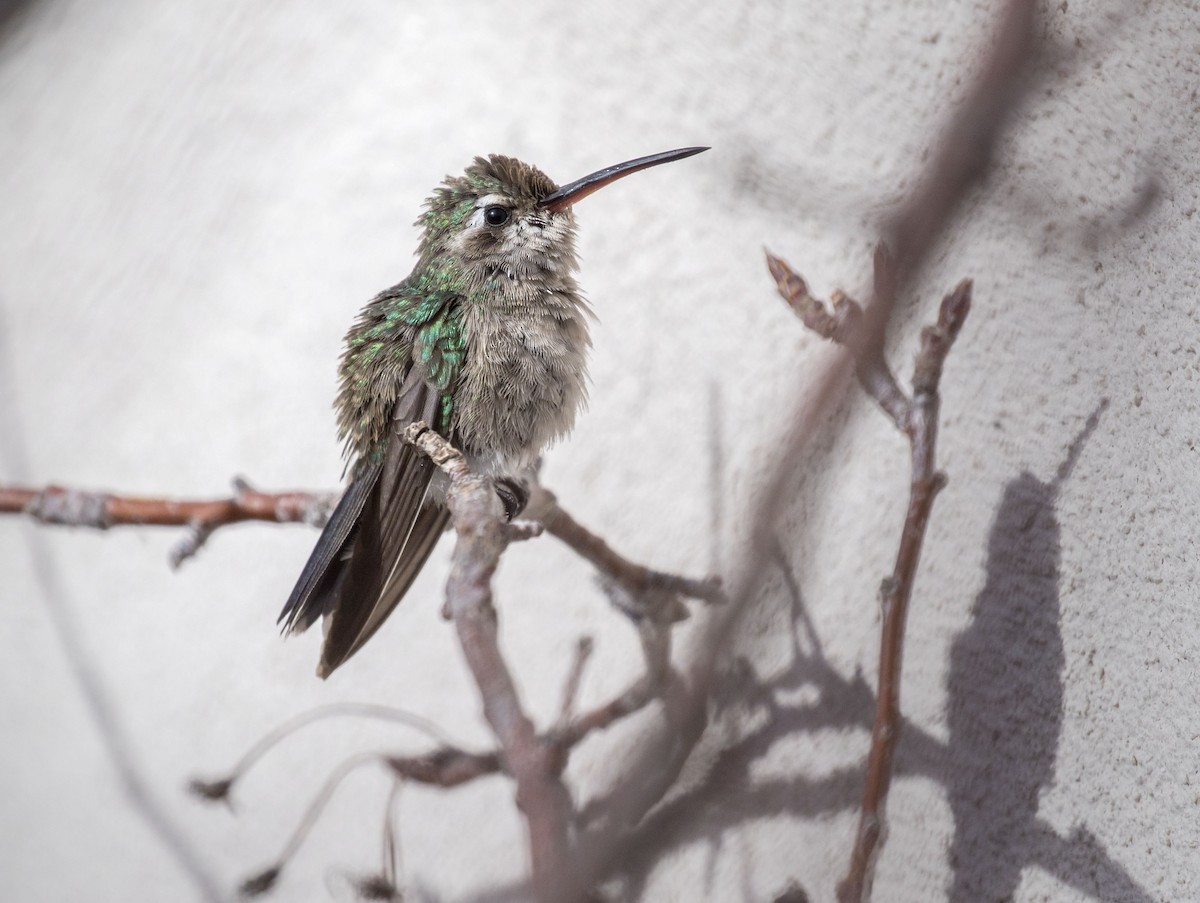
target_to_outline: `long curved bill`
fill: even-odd
[[[641,157],[602,169],[561,187],[539,201],[538,206],[551,212],[558,212],[607,185],[630,174],[661,164],[684,159],[710,149],[706,147],[689,147]]]

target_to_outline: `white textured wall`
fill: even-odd
[[[563,180],[634,155],[703,142],[711,153],[633,178],[581,204],[583,279],[598,313],[591,410],[570,442],[551,453],[546,478],[577,515],[638,559],[684,572],[734,564],[748,531],[738,516],[807,382],[829,355],[779,304],[760,260],[764,242],[804,272],[818,291],[865,288],[874,218],[906,188],[978,59],[993,4],[385,3],[92,3],[44,0],[0,44],[0,476],[151,493],[219,495],[238,472],[268,487],[332,487],[341,474],[330,404],[341,335],[365,298],[408,273],[418,206],[434,184],[481,152],[512,152]],[[1196,3],[1048,3],[1037,27],[1054,60],[999,152],[999,167],[932,258],[916,318],[899,326],[894,360],[906,372],[917,328],[961,275],[976,278],[976,306],[946,368],[941,455],[951,481],[936,507],[910,621],[903,701],[908,715],[876,900],[1200,900],[1196,511],[1199,495]],[[318,702],[383,700],[435,719],[466,742],[487,741],[452,633],[437,617],[447,544],[387,628],[330,683],[312,678],[319,637],[280,642],[273,621],[316,535],[301,527],[228,529],[177,574],[163,563],[176,534],[133,529],[101,534],[41,528],[0,520],[0,897],[11,900],[188,900],[190,887],[125,802],[50,627],[29,544],[43,543],[150,783],[225,883],[270,861],[323,774],[344,753],[364,748],[421,749],[403,730],[345,722],[302,734],[240,789],[237,818],[182,797],[184,777],[229,764],[266,726]],[[778,532],[824,652],[820,668],[780,575],[769,575],[769,597],[741,621],[736,645],[776,708],[735,694],[688,773],[689,787],[724,786],[715,810],[685,793],[659,817],[660,863],[632,861],[623,897],[766,900],[796,878],[815,900],[829,900],[851,843],[866,736],[857,669],[874,682],[877,580],[889,569],[903,507],[905,446],[853,391],[835,421],[837,439],[817,444]],[[616,689],[637,661],[634,637],[594,590],[587,570],[548,540],[511,549],[499,579],[503,632],[531,709],[548,719],[576,636],[598,638],[585,699]],[[406,790],[400,823],[407,880],[449,900],[519,875],[524,863],[508,784],[496,779],[463,791]],[[279,900],[347,899],[341,868],[373,868],[386,781],[374,772],[351,780],[276,893]],[[621,732],[586,746],[569,773],[585,789],[620,761]],[[722,528],[714,535],[710,474],[713,431],[723,437]],[[1149,179],[1162,185],[1158,202],[1138,218],[1131,207]]]

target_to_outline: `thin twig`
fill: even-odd
[[[365,718],[402,724],[442,743],[444,748],[453,749],[455,744],[437,725],[425,718],[396,708],[371,703],[335,703],[305,711],[287,720],[267,733],[243,754],[231,769],[220,778],[206,780],[193,778],[188,785],[189,792],[205,800],[228,802],[233,788],[263,756],[297,731],[317,722],[337,717]]]
[[[921,550],[935,497],[945,484],[945,476],[936,470],[936,445],[939,404],[938,385],[944,360],[970,308],[971,283],[966,279],[942,301],[937,326],[924,328],[913,377],[914,392],[906,431],[911,447],[910,496],[894,570],[881,586],[882,616],[879,671],[875,714],[858,832],[848,871],[838,887],[839,903],[856,903],[869,899],[875,861],[884,828],[884,812],[893,772],[893,760],[901,729],[900,687],[905,624]]]
[[[303,523],[320,526],[326,522],[337,500],[337,494],[296,491],[270,493],[254,490],[243,478],[235,478],[233,495],[227,498],[194,500],[128,496],[52,485],[37,489],[18,486],[0,486],[0,513],[23,513],[42,523],[103,529],[125,525],[187,527],[191,533],[170,552],[171,565],[176,567],[195,554],[216,529],[241,522]]]
[[[910,401],[900,388],[883,357],[881,341],[868,346],[863,339],[863,313],[860,305],[839,289],[833,292],[829,306],[812,296],[805,280],[784,261],[767,251],[766,255],[768,267],[780,294],[806,326],[819,335],[847,348],[855,358],[856,374],[862,386],[890,417],[899,430],[904,431],[910,412]],[[883,244],[876,247],[874,258],[875,281],[877,296],[880,286],[892,285],[895,268],[893,259]]]
[[[839,343],[858,349],[870,359],[856,368],[861,384],[909,440],[911,448],[910,499],[893,574],[883,582],[881,593],[882,615],[880,659],[876,705],[859,828],[849,870],[837,889],[840,903],[859,903],[869,897],[873,865],[883,832],[885,807],[893,771],[892,764],[902,722],[899,704],[904,627],[923,540],[936,494],[945,483],[944,475],[936,471],[936,444],[939,403],[938,386],[946,356],[970,308],[971,282],[965,279],[942,301],[936,326],[924,328],[913,374],[913,397],[906,397],[885,361],[880,347],[864,348],[842,324],[861,324],[857,303],[841,292],[835,295],[833,316],[810,294],[804,281],[783,261],[768,253],[768,264],[781,295],[810,329]],[[876,250],[876,285],[890,278],[891,261],[885,250]]]
[[[574,719],[555,733],[555,744],[564,750],[569,750],[591,733],[606,728],[622,718],[642,709],[661,694],[670,670],[670,626],[646,619],[637,624],[647,670],[614,699]]]
[[[267,892],[275,885],[283,869],[299,849],[311,830],[320,814],[346,777],[364,765],[372,763],[387,763],[387,756],[377,752],[355,754],[340,763],[326,780],[316,795],[310,802],[296,827],[272,865],[256,873],[241,883],[240,890],[244,896],[256,896]]]
[[[720,578],[713,576],[703,579],[693,579],[653,570],[632,562],[615,552],[603,539],[586,529],[561,507],[553,493],[541,486],[535,486],[532,491],[529,508],[536,512],[546,530],[596,567],[602,574],[635,595],[658,591],[672,593],[714,604],[724,603],[725,598]]]

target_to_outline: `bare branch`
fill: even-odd
[[[44,524],[88,527],[102,530],[117,526],[183,526],[192,532],[171,551],[171,563],[174,568],[196,553],[211,534],[218,528],[247,521],[282,523],[303,523],[320,526],[326,522],[337,500],[337,494],[294,491],[271,493],[256,491],[241,477],[234,479],[234,495],[223,499],[193,500],[128,496],[52,485],[39,489],[16,486],[0,486],[0,513],[24,513]]]
[[[1002,15],[991,50],[969,94],[940,143],[916,191],[885,226],[884,233],[896,253],[895,265],[877,248],[873,300],[865,315],[858,340],[848,339],[861,384],[910,440],[912,467],[909,505],[894,571],[882,587],[883,618],[877,704],[860,825],[848,872],[838,886],[839,902],[869,900],[874,861],[883,829],[883,815],[900,727],[899,688],[904,626],[916,567],[933,500],[945,481],[935,469],[938,387],[943,361],[969,309],[971,283],[964,282],[943,301],[936,327],[925,329],[914,375],[912,400],[904,399],[882,356],[883,339],[903,288],[919,268],[971,187],[987,175],[1000,134],[1025,91],[1034,53],[1033,19],[1035,6],[1032,0],[1010,0]],[[782,293],[809,327],[837,341],[842,337],[825,323],[828,313],[812,314],[806,285],[776,259],[769,258],[769,266]],[[823,402],[832,396],[827,385],[819,385],[817,395]],[[772,511],[768,500],[761,514]],[[833,382],[832,369],[824,383]]]
[[[603,539],[587,530],[560,506],[553,493],[541,486],[535,486],[531,493],[529,508],[543,524],[546,530],[596,567],[604,576],[636,596],[654,592],[666,592],[700,600],[713,604],[720,604],[726,600],[719,577],[713,576],[700,580],[678,576],[653,570],[632,562],[615,552]]]
[[[779,293],[810,330],[849,349],[856,359],[856,373],[863,388],[881,407],[899,429],[904,430],[910,413],[911,402],[899,386],[883,356],[882,342],[867,344],[862,330],[863,314],[861,306],[841,290],[834,290],[831,300],[832,315],[826,309],[826,305],[811,295],[804,279],[783,260],[767,252],[768,269],[775,280]],[[891,285],[894,262],[883,244],[876,247],[874,262],[876,286]]]
[[[936,440],[940,402],[938,387],[944,360],[968,313],[971,299],[971,281],[965,280],[942,301],[936,326],[924,328],[913,376],[914,395],[905,432],[911,444],[911,474],[909,503],[893,573],[881,587],[882,618],[879,673],[876,706],[859,827],[848,871],[838,887],[839,903],[859,903],[869,898],[874,865],[884,826],[884,812],[893,772],[893,761],[902,722],[899,700],[905,623],[920,554],[934,499],[945,483],[945,476],[936,470]]]
[[[267,733],[244,753],[230,770],[217,779],[191,779],[187,788],[198,797],[211,801],[228,801],[233,788],[264,756],[293,734],[313,724],[334,718],[348,717],[372,719],[402,724],[442,743],[444,748],[453,748],[454,744],[444,731],[428,720],[418,715],[388,706],[366,703],[335,703],[305,711],[287,720]]]
[[[430,457],[451,478],[447,501],[458,537],[447,584],[447,600],[463,652],[481,695],[485,717],[498,739],[505,767],[517,783],[516,801],[527,822],[534,887],[541,900],[557,899],[572,883],[568,834],[571,807],[569,795],[559,776],[558,755],[540,739],[530,718],[524,712],[513,680],[499,649],[496,614],[492,601],[491,580],[509,537],[499,513],[491,480],[471,473],[461,453],[421,422],[406,429],[405,439]]]
[[[573,720],[563,728],[555,732],[554,741],[564,751],[575,746],[591,733],[606,728],[618,720],[643,708],[663,692],[670,669],[670,627],[647,619],[639,623],[639,633],[646,665],[646,672],[614,699]]]
[[[935,470],[937,425],[939,403],[938,386],[945,358],[969,311],[972,283],[965,279],[942,301],[936,325],[922,330],[921,347],[914,366],[912,399],[904,395],[882,355],[882,343],[867,343],[855,332],[863,327],[859,305],[840,291],[835,294],[832,316],[809,292],[805,281],[782,260],[768,253],[768,265],[780,293],[808,328],[851,349],[859,357],[857,371],[861,385],[911,443],[910,500],[893,574],[882,582],[881,599],[883,612],[877,700],[859,828],[849,871],[837,889],[840,903],[859,903],[868,899],[874,860],[883,831],[883,814],[892,774],[892,765],[901,725],[899,697],[904,628],[921,547],[935,497],[946,478]],[[875,254],[875,281],[885,292],[895,276],[890,259],[882,245]]]

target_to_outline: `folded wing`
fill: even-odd
[[[415,420],[438,423],[440,392],[426,383],[415,367],[410,370],[397,399],[385,448],[375,461],[360,462],[356,478],[349,485],[324,530],[279,618],[288,634],[305,630],[323,615],[326,619],[326,634],[317,674],[324,678],[344,662],[371,637],[403,597],[431,553],[449,518],[445,507],[427,498],[434,468],[430,461],[402,440],[403,429]]]

